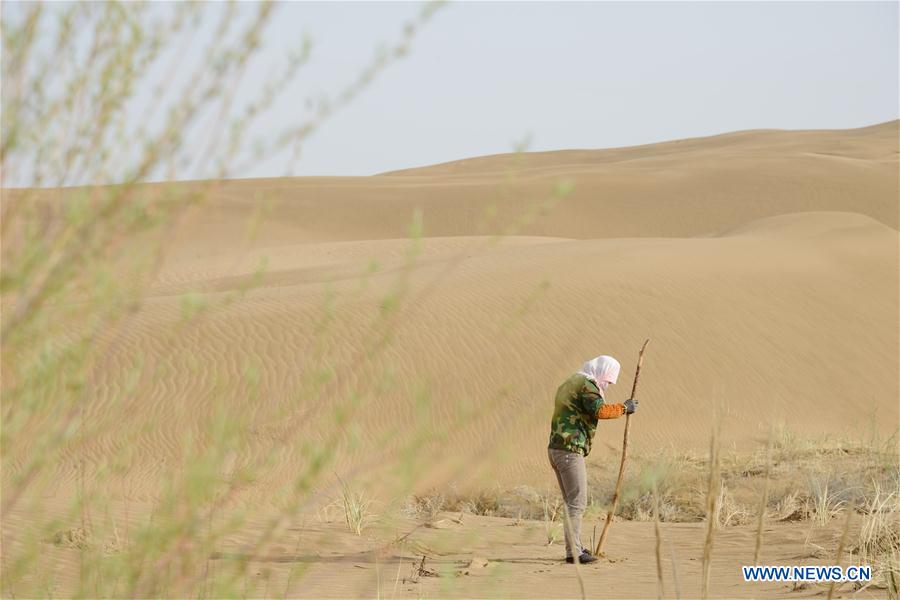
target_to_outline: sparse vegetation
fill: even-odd
[[[820,479],[812,479],[809,488],[812,496],[807,500],[808,504],[806,511],[817,525],[822,526],[826,525],[831,519],[839,515],[847,502],[843,500],[837,500],[834,493],[829,491],[829,481]]]
[[[817,526],[824,526],[847,509],[863,511],[872,498],[885,498],[884,489],[898,489],[897,467],[889,467],[895,457],[887,447],[870,447],[847,440],[805,438],[792,434],[794,455],[782,450],[768,477],[760,453],[731,452],[720,457],[720,480],[715,490],[716,521],[721,528],[746,524],[759,517],[763,490],[767,487],[764,517],[779,521],[804,521]],[[663,455],[633,456],[634,468],[629,471],[618,516],[626,520],[652,522],[655,514],[654,484],[658,489],[660,522],[703,522],[707,516],[704,507],[710,460],[693,452],[670,452]],[[560,502],[558,490],[550,490],[543,493],[523,486],[507,490],[496,487],[470,494],[454,491],[413,496],[410,501],[420,514],[428,514],[428,507],[437,505],[449,511],[462,511],[477,515],[544,520],[548,507]],[[606,480],[592,484],[591,495],[594,513],[601,514],[604,505],[602,500],[610,497],[614,481]]]
[[[552,493],[544,494],[540,497],[543,514],[543,523],[548,546],[558,541],[563,532],[560,522],[561,511],[564,509],[564,504],[558,494]]]
[[[857,563],[871,565],[874,570],[875,577],[871,585],[886,588],[890,598],[897,598],[900,593],[900,489],[886,492],[877,486],[862,508],[863,520],[855,545],[850,551]]]
[[[427,494],[413,495],[407,503],[405,512],[410,516],[428,522],[433,521],[445,507],[445,499],[443,494],[436,492]]]
[[[344,518],[350,530],[359,536],[370,522],[373,515],[368,511],[373,501],[366,498],[364,492],[358,491],[354,491],[347,482],[341,480],[341,505],[343,510]]]
[[[361,400],[357,389],[332,391],[334,366],[314,351],[290,401],[255,404],[260,410],[240,411],[231,402],[235,395],[258,401],[263,383],[258,363],[246,362],[224,379],[205,370],[198,345],[177,343],[201,335],[213,316],[234,307],[260,284],[266,262],[224,292],[199,289],[176,290],[173,306],[181,308],[155,330],[156,354],[128,341],[147,314],[148,294],[185,222],[220,189],[225,178],[239,176],[257,162],[290,149],[294,156],[327,119],[360,95],[385,68],[408,53],[412,40],[440,6],[429,2],[406,23],[399,40],[381,50],[331,98],[322,97],[299,123],[289,123],[275,139],[252,139],[253,129],[310,59],[312,41],[298,34],[298,48],[261,78],[249,97],[239,83],[253,63],[279,5],[269,2],[246,5],[33,2],[2,6],[2,259],[2,504],[3,524],[2,596],[42,594],[87,597],[230,597],[271,592],[269,577],[256,590],[246,558],[265,550],[312,497],[344,436],[348,416]],[[188,365],[193,377],[217,379],[199,392],[198,414],[176,411],[176,419],[194,419],[189,435],[167,439],[156,462],[165,472],[158,489],[142,498],[137,520],[128,481],[138,469],[133,444],[172,427],[145,408],[147,390],[179,365]],[[316,443],[297,443],[304,467],[273,488],[274,511],[243,546],[244,558],[232,561],[221,549],[229,537],[244,531],[251,511],[237,499],[273,469],[274,456],[290,432],[272,425],[304,410],[306,400],[328,393],[331,409],[316,417],[331,427]],[[415,265],[415,252],[386,300],[394,310],[371,325],[366,360],[376,359],[410,295],[401,282]],[[367,524],[369,499],[346,488],[342,505],[349,526],[360,533]],[[230,241],[250,245],[274,201],[257,193],[243,232]],[[45,560],[42,544],[78,553],[76,578],[68,581]],[[262,437],[270,448],[250,459],[240,453]],[[150,179],[206,179],[182,185],[147,184]],[[293,569],[280,595],[288,595],[304,569]],[[74,494],[57,492],[55,485],[74,480]],[[320,341],[330,335],[326,317],[315,333]],[[9,515],[16,515],[27,527],[8,530]],[[103,438],[103,453],[91,455],[90,442]],[[103,391],[103,409],[89,405]],[[136,112],[136,104],[149,99],[147,110]],[[122,520],[108,509],[111,504],[122,510]],[[23,180],[34,187],[9,189]]]
[[[716,504],[716,511],[714,518],[719,526],[724,527],[735,525],[746,524],[750,519],[752,515],[746,507],[735,500],[732,494],[724,483],[720,483],[720,488]]]

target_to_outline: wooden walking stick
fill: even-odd
[[[626,418],[623,440],[623,447],[618,475],[610,508],[597,545],[594,554],[598,556],[602,555],[602,550],[617,504],[619,497],[624,474],[628,443],[631,415],[627,413]],[[644,351],[650,340],[648,337],[643,344],[640,350],[630,399],[634,399],[636,392]]]

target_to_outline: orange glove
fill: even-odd
[[[597,415],[599,419],[613,419],[618,418],[625,414],[625,404],[617,403],[615,404],[605,404],[600,407]]]

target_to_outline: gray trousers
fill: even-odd
[[[548,454],[550,463],[555,473],[567,510],[569,524],[564,526],[567,557],[580,555],[583,548],[581,544],[581,531],[582,517],[587,504],[587,476],[584,456],[579,453],[550,448]]]

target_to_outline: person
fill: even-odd
[[[616,404],[606,403],[604,398],[609,385],[616,384],[620,370],[620,363],[611,356],[601,355],[585,363],[580,371],[570,377],[557,389],[548,450],[549,461],[555,473],[564,501],[568,518],[564,526],[566,545],[566,562],[573,563],[577,559],[582,564],[592,563],[598,559],[581,545],[580,535],[582,518],[587,502],[587,477],[585,458],[589,455],[598,420],[603,419],[612,419],[635,412],[638,402],[632,399]]]

